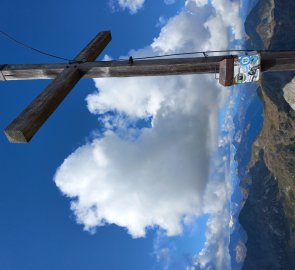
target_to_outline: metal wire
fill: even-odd
[[[10,40],[17,44],[21,46],[29,49],[41,54],[58,59],[67,61],[71,61],[73,60],[69,59],[52,54],[46,52],[35,48],[20,41],[13,37],[9,34],[1,30],[0,29],[0,34],[1,34]]]

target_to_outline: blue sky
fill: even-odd
[[[1,134],[0,244],[0,269],[57,269],[185,269],[189,265],[194,269],[207,269],[210,265],[218,269],[228,268],[228,206],[231,189],[222,156],[212,154],[220,144],[218,133],[219,110],[230,96],[230,90],[222,90],[212,76],[186,76],[166,78],[81,80],[71,93],[28,145],[11,145]],[[244,38],[239,12],[241,4],[237,1],[217,0],[208,2],[200,0],[176,1],[146,1],[140,0],[88,1],[84,3],[76,1],[9,1],[3,0],[2,4],[1,25],[0,29],[37,48],[68,58],[74,57],[100,30],[111,30],[113,39],[100,57],[118,58],[129,55],[140,56],[200,50],[223,49],[238,43]],[[0,83],[0,125],[3,130],[49,82],[45,81],[12,81]],[[4,37],[0,37],[1,63],[51,63],[59,61],[16,46]],[[226,15],[222,13],[224,6],[231,9]]]

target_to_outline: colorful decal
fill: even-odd
[[[248,55],[241,56],[235,59],[234,64],[234,83],[237,84],[258,81],[260,77],[260,65],[261,61],[260,56],[258,53],[254,52]]]

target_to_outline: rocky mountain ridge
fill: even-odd
[[[261,132],[252,147],[252,154],[246,175],[241,182],[241,188],[245,198],[244,205],[239,216],[239,221],[249,237],[246,243],[247,253],[242,269],[295,269],[295,164],[295,113],[283,96],[283,87],[295,77],[295,72],[282,72],[280,73],[264,73],[257,91],[263,103],[263,126]],[[289,0],[284,1],[272,0],[260,0],[257,5],[250,13],[245,23],[245,28],[249,38],[248,47],[258,49],[291,49],[295,49],[295,1]]]

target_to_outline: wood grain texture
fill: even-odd
[[[262,52],[261,55],[261,72],[267,72],[286,71],[291,71],[295,70],[295,51],[287,51],[285,52]]]
[[[71,90],[81,77],[81,75],[78,69],[73,67],[65,69],[53,82],[49,84],[47,88],[15,119],[4,131],[5,134],[10,142],[15,143],[26,143],[30,141],[30,140],[63,100]]]
[[[111,40],[112,39],[110,31],[103,31],[98,34],[82,51],[74,58],[75,61],[90,62],[95,61],[95,60],[105,48]]]
[[[69,93],[84,74],[78,68],[77,64],[73,63],[65,66],[61,65],[57,65],[59,70],[58,74],[56,74],[54,81],[48,85],[44,91],[4,130],[4,132],[10,142],[15,143],[28,143],[34,135]],[[110,32],[101,32],[76,56],[75,61],[94,61],[98,55],[106,46],[111,39]],[[46,70],[39,69],[33,74],[37,73],[41,75],[47,72]],[[4,74],[4,69],[2,69],[2,74]],[[30,70],[29,73],[33,73]],[[5,68],[6,71],[7,66]]]
[[[134,60],[133,65],[130,65],[128,61],[107,61],[89,62],[78,64],[71,64],[78,67],[84,78],[118,77],[145,76],[159,76],[172,75],[191,74],[212,73],[219,72],[219,62],[229,56],[217,56],[205,58],[204,57],[198,58],[183,58],[165,59],[143,60]],[[32,64],[30,65],[7,65],[2,71],[6,80],[17,80],[40,79],[52,79],[59,75],[65,67],[66,68],[69,64]]]
[[[5,129],[5,133],[11,142],[28,142],[46,120],[54,111],[79,80],[81,78],[125,77],[138,76],[159,76],[210,73],[219,73],[219,63],[223,60],[229,58],[238,57],[235,55],[230,55],[203,57],[143,60],[135,60],[132,65],[127,61],[104,61],[92,62],[105,47],[111,39],[110,32],[106,31],[98,34],[75,58],[76,62],[69,64],[41,64],[19,65],[1,65],[1,71],[0,80],[54,79],[55,79],[31,104],[30,106]],[[290,52],[265,52],[261,53],[261,72],[284,71],[295,71],[295,51]]]
[[[128,60],[124,61],[103,61],[79,63],[71,64],[78,67],[82,74],[82,77],[87,78],[118,77],[147,76],[185,75],[186,74],[219,73],[219,62],[227,58],[238,57],[235,55],[226,55],[222,56],[202,57],[164,59],[142,60],[136,60],[135,58],[133,65],[129,64]],[[63,69],[70,66],[70,64],[33,64],[27,65],[20,64],[18,65],[5,65],[2,71],[3,76],[5,80],[17,80],[40,79],[55,79],[63,70]],[[283,71],[288,71],[295,70],[295,52],[273,52],[269,53],[262,53],[261,68],[262,72]]]

